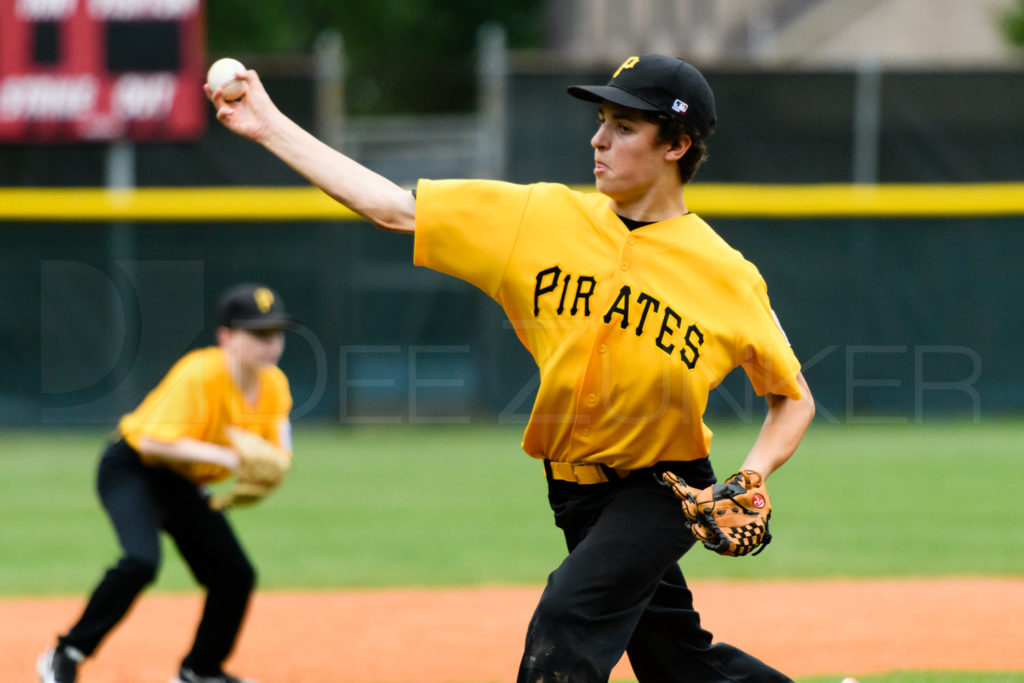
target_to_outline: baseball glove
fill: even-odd
[[[737,556],[760,553],[771,540],[768,525],[771,514],[771,504],[761,474],[753,470],[743,470],[731,476],[722,484],[713,485],[702,490],[689,486],[673,472],[663,472],[662,482],[670,487],[681,501],[686,523],[694,537],[702,542],[705,547],[722,555]]]
[[[234,426],[229,426],[225,430],[232,447],[239,455],[239,464],[235,474],[235,481],[231,488],[225,493],[212,499],[211,506],[215,509],[251,505],[264,499],[282,482],[291,464],[291,460],[288,454],[280,448],[256,434]]]

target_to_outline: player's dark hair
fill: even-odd
[[[684,135],[690,137],[691,145],[683,157],[678,160],[677,164],[681,182],[685,184],[691,181],[701,164],[706,160],[708,155],[706,142],[698,131],[676,119],[659,112],[645,112],[642,117],[647,121],[655,124],[658,128],[656,143],[674,143],[680,140]]]

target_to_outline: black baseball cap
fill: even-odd
[[[221,297],[217,324],[222,327],[245,329],[284,329],[296,327],[299,321],[287,313],[282,300],[278,293],[266,285],[251,283],[243,283],[230,288]]]
[[[616,70],[605,86],[570,86],[567,93],[579,99],[595,102],[606,100],[620,105],[644,111],[656,111],[684,121],[706,139],[713,131],[716,124],[716,117],[713,93],[702,74],[693,66],[681,59],[658,54],[628,57]]]

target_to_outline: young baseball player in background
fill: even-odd
[[[656,478],[671,471],[699,489],[716,481],[709,457],[711,434],[702,420],[709,393],[735,366],[743,367],[757,393],[767,398],[767,418],[742,467],[767,477],[793,454],[813,416],[814,404],[796,358],[774,317],[760,273],[685,205],[683,190],[704,158],[716,117],[712,92],[702,75],[683,60],[659,55],[627,58],[605,86],[569,88],[571,95],[594,103],[599,118],[592,140],[597,193],[580,193],[558,184],[517,185],[491,181],[420,181],[412,194],[320,142],[276,109],[253,70],[239,74],[249,88],[243,100],[231,104],[207,88],[219,120],[232,131],[260,143],[329,195],[384,229],[415,233],[414,262],[469,281],[499,302],[540,369],[541,383],[522,445],[528,454],[543,461],[556,523],[563,530],[570,553],[550,577],[528,629],[518,680],[523,683],[604,681],[625,651],[640,682],[701,681],[788,681],[789,677],[703,631],[677,560],[695,543],[676,499]]]
[[[291,456],[289,413],[293,404],[288,381],[277,365],[285,345],[283,330],[296,324],[273,289],[260,285],[243,284],[230,289],[221,300],[216,333],[217,345],[192,351],[181,358],[135,410],[120,419],[117,434],[100,459],[97,486],[101,500],[116,532],[123,554],[94,590],[78,622],[38,659],[38,672],[42,683],[74,683],[79,663],[95,652],[102,640],[125,615],[137,596],[156,576],[161,560],[160,531],[168,532],[197,580],[208,591],[193,645],[172,683],[242,683],[241,679],[225,674],[220,667],[234,646],[255,581],[255,571],[223,512],[212,506],[206,484],[226,479],[239,465],[240,455],[231,447],[227,433],[234,425],[262,437]]]

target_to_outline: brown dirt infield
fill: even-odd
[[[816,675],[859,676],[896,670],[1024,671],[1024,578],[943,579],[692,582],[697,607],[716,639],[732,642],[797,678]],[[471,683],[514,679],[524,631],[541,588],[537,587],[457,589],[397,589],[314,593],[258,592],[228,670],[258,678],[261,683]],[[182,653],[187,649],[201,605],[200,594],[176,595],[145,593],[125,620],[81,670],[81,683],[164,683],[170,678]],[[79,614],[84,598],[0,600],[0,681],[34,681],[34,659]],[[612,679],[630,679],[629,663],[621,662]]]

